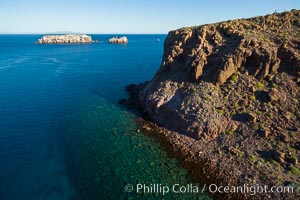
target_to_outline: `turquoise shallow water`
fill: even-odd
[[[171,186],[176,183],[183,185],[193,183],[186,170],[180,167],[174,158],[170,158],[161,146],[153,139],[136,132],[135,116],[117,104],[118,99],[126,96],[124,89],[127,84],[142,82],[151,78],[159,67],[163,50],[163,42],[156,42],[157,37],[162,41],[166,35],[128,35],[129,45],[111,45],[104,42],[88,45],[40,45],[32,44],[41,36],[37,35],[0,35],[0,183],[0,200],[29,199],[198,199],[204,197],[200,194],[168,194],[164,196],[157,194],[126,193],[124,187],[128,184],[159,184]],[[105,41],[111,36],[108,35],[93,35],[94,39]]]

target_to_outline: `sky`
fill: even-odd
[[[300,9],[300,0],[192,0],[94,0],[0,0],[0,33],[27,34],[38,34],[58,32],[95,33],[103,34],[108,33],[126,33],[130,34],[159,33],[165,34],[169,31],[183,27],[217,22],[231,19],[246,18],[279,12],[287,11],[293,9]]]

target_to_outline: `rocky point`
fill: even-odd
[[[291,185],[299,189],[300,177],[299,159],[300,151],[300,50],[300,10],[293,10],[289,12],[278,13],[246,19],[233,20],[212,24],[183,28],[169,32],[164,44],[164,51],[163,60],[159,70],[151,80],[142,84],[128,86],[127,90],[130,94],[129,100],[122,102],[130,106],[138,107],[146,119],[150,120],[149,124],[162,134],[172,145],[172,149],[199,168],[199,162],[204,170],[198,170],[202,177],[202,181],[232,185],[245,183],[253,184],[257,183],[269,185]],[[229,199],[233,198],[266,199],[272,197],[290,199],[296,198],[297,194],[281,194],[264,194],[259,196],[239,195],[224,195]],[[149,126],[145,131],[150,131]],[[210,177],[206,179],[204,175]]]

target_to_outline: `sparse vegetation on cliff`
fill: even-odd
[[[176,135],[176,139],[167,136],[168,140],[185,140],[184,144],[174,142],[174,146],[180,146],[179,151],[188,151],[191,158],[194,162],[210,163],[209,175],[214,173],[215,181],[236,185],[247,183],[248,184],[285,185],[289,183],[298,184],[300,180],[299,174],[300,134],[300,10],[291,11],[247,19],[236,20],[179,29],[169,33],[165,42],[165,49],[161,67],[152,80],[143,84],[131,88],[132,100],[150,120]],[[295,195],[271,194],[277,197],[288,199],[294,199]],[[220,175],[215,169],[222,171]],[[268,198],[262,195],[261,199]]]

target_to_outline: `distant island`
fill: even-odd
[[[128,43],[128,40],[126,36],[125,36],[118,38],[119,37],[114,37],[109,39],[109,43],[113,43],[126,44]]]
[[[93,42],[92,37],[84,34],[68,34],[64,35],[46,35],[39,39],[37,43],[40,44],[71,44],[88,44]]]
[[[51,35],[45,35],[36,42],[38,44],[87,44],[95,42],[99,42],[98,40],[94,41],[91,36],[90,36],[83,34],[72,34],[58,35],[60,34],[53,35],[49,34]],[[113,37],[108,40],[108,43],[121,44],[127,44],[128,42],[128,40],[126,36],[124,36],[119,38],[117,37]]]
[[[214,194],[217,199],[299,199],[299,193],[295,191],[300,189],[300,30],[300,10],[291,11],[246,19],[233,20],[212,24],[183,28],[169,32],[164,44],[164,54],[160,68],[152,80],[138,85],[129,85],[126,89],[130,95],[129,99],[123,99],[119,101],[130,108],[135,107],[139,109],[144,117],[138,130],[147,133],[152,136],[157,136],[168,149],[174,153],[202,184],[214,184],[226,186],[261,185],[266,185],[269,189],[273,186],[290,186],[294,187],[294,193],[262,193],[252,196],[247,193],[232,193]]]

